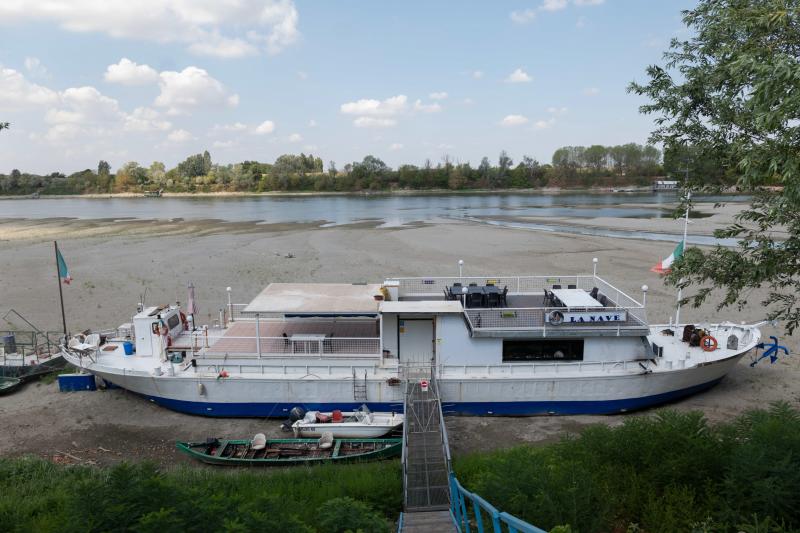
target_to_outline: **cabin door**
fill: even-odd
[[[434,324],[433,319],[408,319],[398,318],[398,344],[399,359],[401,363],[416,366],[428,366],[433,363],[434,355]]]

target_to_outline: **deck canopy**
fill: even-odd
[[[271,283],[244,308],[244,313],[271,315],[279,314],[284,315],[335,316],[374,315],[378,314],[379,302],[375,300],[375,295],[380,295],[380,284],[344,284],[322,283]]]
[[[407,313],[422,314],[463,313],[463,307],[461,303],[457,301],[444,301],[419,300],[415,301],[383,301],[380,306],[381,313],[398,313],[403,314]]]

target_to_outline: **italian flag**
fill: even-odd
[[[685,242],[681,241],[669,256],[650,269],[652,271],[661,274],[668,274],[671,270],[671,266],[675,260],[683,256],[684,250],[684,243]]]

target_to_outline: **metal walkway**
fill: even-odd
[[[456,531],[450,511],[450,457],[438,391],[434,373],[429,368],[425,370],[417,369],[405,372],[405,418],[403,440],[404,515],[402,528],[403,532],[430,531]]]

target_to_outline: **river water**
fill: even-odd
[[[0,218],[16,218],[37,219],[61,217],[83,219],[215,219],[231,222],[253,221],[263,223],[317,223],[324,227],[374,221],[385,228],[413,223],[459,219],[540,231],[552,231],[654,240],[679,240],[680,236],[632,231],[610,230],[564,225],[555,225],[510,221],[508,217],[565,217],[585,220],[600,217],[645,218],[669,218],[677,200],[675,193],[563,193],[557,194],[510,193],[506,194],[451,194],[296,196],[122,198],[61,198],[17,199],[0,201]],[[702,202],[741,201],[744,197],[703,197]],[[717,241],[709,237],[694,237],[696,244],[710,244]]]

